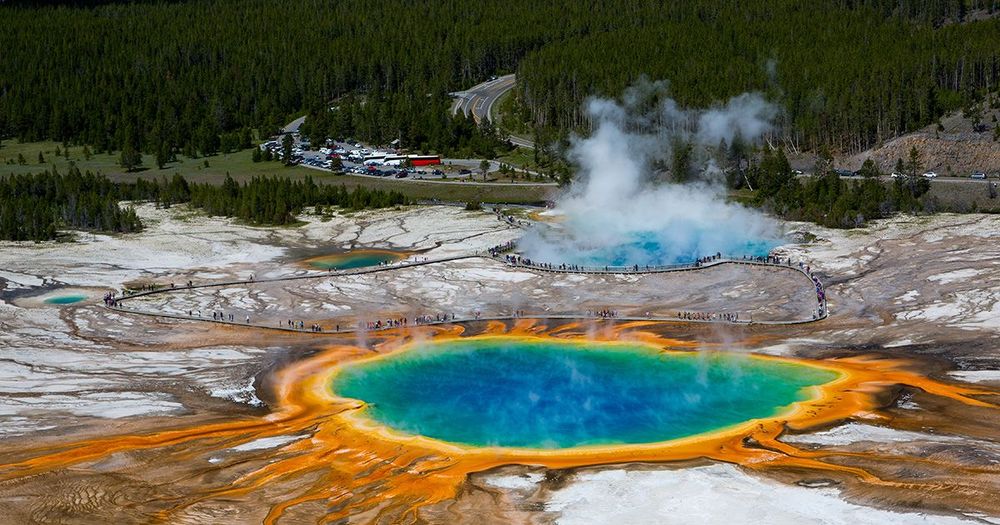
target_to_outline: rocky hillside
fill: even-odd
[[[931,125],[916,132],[901,136],[860,154],[837,160],[847,169],[858,169],[866,158],[871,158],[886,172],[892,172],[898,158],[907,159],[912,148],[916,147],[922,156],[924,169],[936,171],[940,176],[967,176],[974,171],[983,171],[992,176],[1000,176],[1000,99],[995,96],[992,103],[980,105],[978,118],[974,113],[967,114],[960,112],[950,115]]]

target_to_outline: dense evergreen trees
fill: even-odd
[[[861,171],[869,170],[862,179],[844,179],[831,169],[819,170],[813,176],[801,178],[794,174],[782,150],[766,151],[759,162],[749,170],[746,180],[755,188],[752,204],[764,207],[785,218],[796,220],[810,221],[830,227],[847,228],[862,226],[869,220],[883,218],[900,211],[913,212],[924,211],[927,205],[923,198],[930,187],[929,180],[919,176],[895,179],[888,184],[878,178],[880,174],[874,164],[869,165]]]
[[[281,225],[295,223],[295,218],[305,207],[318,206],[338,206],[351,209],[382,208],[405,204],[408,200],[400,193],[395,191],[371,190],[360,186],[349,192],[344,186],[318,185],[308,176],[302,181],[292,181],[287,178],[256,177],[241,186],[228,176],[222,185],[196,184],[190,186],[189,197],[191,205],[202,209],[209,214],[237,218],[253,224],[270,225]],[[183,202],[183,196],[178,196],[178,202]]]
[[[856,151],[931,122],[947,111],[968,107],[1000,84],[1000,0],[612,0],[604,2],[505,0],[387,0],[329,1],[212,0],[119,2],[92,0],[83,2],[7,1],[0,8],[0,138],[51,139],[90,146],[84,151],[116,151],[125,170],[137,169],[145,151],[162,167],[178,154],[207,155],[250,147],[253,129],[266,136],[303,111],[310,115],[301,131],[316,141],[329,135],[383,144],[398,139],[409,148],[490,159],[504,147],[502,135],[488,125],[449,114],[450,92],[476,83],[493,74],[516,71],[519,79],[512,108],[541,139],[536,158],[556,158],[568,130],[589,130],[582,103],[590,95],[618,96],[641,75],[670,80],[670,95],[684,105],[705,106],[744,91],[759,90],[784,107],[772,145],[825,152],[817,177],[803,179],[792,176],[782,155],[768,152],[742,179],[754,185],[757,203],[785,216],[845,227],[896,211],[921,209],[927,182],[915,177],[880,184],[868,165],[865,180],[845,181],[830,174],[830,150]],[[130,232],[142,227],[134,213],[116,202],[150,199],[165,205],[189,201],[210,213],[236,217],[255,224],[286,224],[306,205],[337,205],[358,208],[401,204],[402,195],[264,177],[241,185],[229,179],[220,187],[187,183],[183,178],[122,184],[74,171],[0,180],[0,238],[50,239],[60,227]],[[671,162],[676,174],[689,172],[691,151],[678,147]],[[918,174],[920,158],[900,162],[899,171]],[[568,179],[566,165],[553,161],[553,173]],[[255,154],[254,160],[271,160],[267,152]],[[35,163],[21,155],[18,164]]]
[[[680,1],[663,7],[654,2],[632,2],[620,17],[577,39],[555,42],[528,55],[519,67],[520,117],[542,127],[587,128],[580,101],[591,93],[616,97],[641,74],[671,80],[671,95],[683,105],[703,107],[744,91],[762,91],[785,107],[778,139],[791,149],[814,149],[823,144],[842,151],[858,152],[886,139],[928,124],[945,112],[962,108],[998,87],[1000,77],[999,19],[952,24],[971,9],[998,10],[1000,3],[917,0],[826,1],[764,0],[747,2]]]
[[[449,0],[336,2],[313,0],[282,2],[263,0],[195,0],[183,2],[87,2],[80,8],[69,3],[9,2],[0,7],[0,50],[0,136],[15,135],[25,140],[49,138],[93,145],[100,151],[120,150],[131,133],[141,151],[152,153],[162,149],[206,156],[222,149],[221,137],[255,128],[266,136],[305,110],[314,112],[346,96],[353,115],[348,132],[378,144],[401,137],[406,144],[439,148],[453,143],[446,117],[450,90],[473,84],[498,70],[513,70],[524,51],[542,44],[553,10],[547,9],[521,17],[494,17],[494,5]]]
[[[133,232],[141,229],[142,225],[133,207],[120,208],[119,201],[126,197],[133,197],[131,191],[123,192],[122,186],[111,182],[105,177],[82,173],[73,168],[67,175],[53,171],[35,175],[23,175],[0,178],[0,239],[11,240],[46,240],[56,238],[57,228],[69,228],[115,232]]]
[[[268,135],[296,115],[307,111],[319,120],[312,129],[384,144],[396,138],[411,148],[466,151],[477,157],[488,156],[492,137],[472,125],[447,117],[448,92],[470,86],[492,74],[517,71],[519,115],[542,133],[588,128],[580,106],[589,94],[617,95],[641,74],[670,80],[672,95],[684,104],[703,106],[745,90],[763,90],[785,107],[782,138],[791,149],[824,144],[853,151],[928,122],[997,88],[1000,63],[998,0],[614,0],[603,2],[508,0],[362,0],[354,1],[191,0],[182,2],[5,2],[0,9],[0,134],[30,140],[46,138],[95,146],[99,151],[120,150],[128,143],[163,160],[175,152],[206,155],[246,146],[251,127]]]
[[[180,174],[168,179],[152,180],[140,179],[134,183],[115,183],[102,175],[82,174],[74,167],[67,175],[47,171],[41,174],[0,177],[0,240],[48,240],[56,238],[59,228],[128,233],[141,230],[142,224],[133,207],[120,207],[120,201],[155,201],[159,207],[188,202],[210,214],[237,218],[252,224],[265,225],[283,225],[295,222],[295,216],[308,206],[338,206],[350,209],[381,208],[406,204],[406,198],[398,192],[366,189],[361,186],[349,192],[344,186],[318,185],[309,177],[302,181],[292,181],[288,178],[260,177],[241,185],[228,176],[222,186],[207,184],[189,184]]]

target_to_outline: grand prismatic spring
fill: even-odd
[[[664,352],[660,348],[638,344],[581,343],[546,339],[484,338],[457,340],[439,344],[415,345],[412,349],[344,367],[333,381],[334,394],[366,401],[366,415],[392,429],[463,445],[553,449],[592,445],[641,444],[684,438],[757,419],[771,417],[810,397],[814,389],[839,377],[835,371],[803,365],[726,353]]]

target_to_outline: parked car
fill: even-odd
[[[405,172],[400,172],[395,175],[395,178],[400,179],[405,178],[409,175]]]
[[[462,169],[460,172],[461,175],[471,175],[472,171],[468,169]]]
[[[923,177],[930,179],[935,178],[938,176],[936,172],[930,171],[923,173]]]
[[[986,174],[981,171],[977,171],[971,174],[972,179],[982,180],[987,178]]]

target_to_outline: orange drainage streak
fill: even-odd
[[[141,450],[188,444],[206,453],[260,438],[310,432],[311,436],[277,449],[271,462],[222,486],[209,486],[152,517],[166,523],[192,505],[207,500],[245,496],[271,484],[289,482],[306,475],[320,474],[318,479],[272,507],[264,523],[276,523],[289,509],[306,502],[325,501],[328,511],[318,522],[332,522],[359,512],[374,511],[381,518],[414,520],[419,508],[453,498],[469,474],[509,464],[536,465],[553,469],[633,462],[664,462],[705,458],[760,469],[791,467],[840,473],[882,486],[913,486],[879,478],[863,469],[824,462],[822,457],[840,452],[802,451],[777,439],[786,429],[803,430],[859,416],[878,416],[877,394],[894,385],[906,385],[971,406],[999,408],[972,396],[997,394],[987,390],[938,382],[907,370],[908,361],[857,357],[817,361],[764,356],[754,358],[791,362],[838,372],[839,379],[814,388],[813,397],[774,417],[750,421],[713,432],[665,442],[634,445],[581,447],[557,450],[464,447],[423,437],[399,434],[365,417],[360,402],[337,397],[330,389],[331,379],[343,363],[366,358],[377,359],[407,348],[420,341],[453,339],[464,335],[462,326],[414,328],[387,332],[375,358],[368,349],[339,345],[280,370],[275,377],[277,409],[266,417],[137,435],[91,440],[28,451],[39,454],[30,459],[0,467],[0,480],[10,480],[100,459],[118,451]],[[520,320],[509,327],[502,322],[489,322],[484,335],[588,341],[586,326],[574,322],[549,329],[530,320]],[[643,330],[658,323],[634,322],[606,329],[597,334],[598,340],[639,342],[663,348],[663,352],[692,351],[696,343],[671,339]]]

